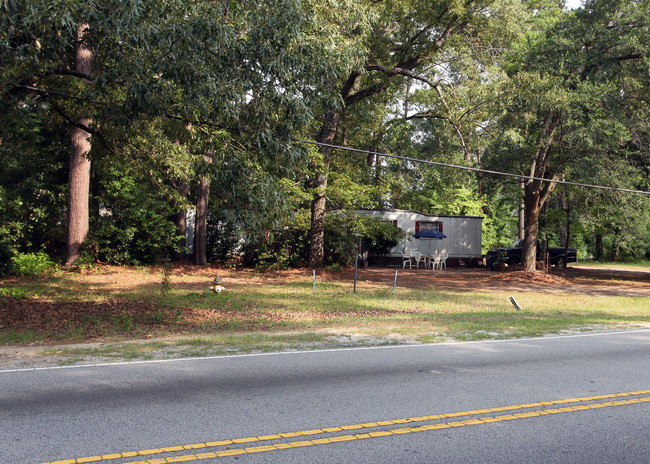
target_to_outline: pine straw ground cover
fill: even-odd
[[[226,353],[394,343],[409,343],[536,336],[574,331],[650,326],[650,272],[569,268],[565,270],[552,269],[550,273],[490,272],[480,269],[419,270],[398,269],[397,286],[393,289],[396,268],[371,268],[359,270],[356,295],[353,291],[353,271],[317,272],[315,288],[311,270],[305,269],[266,273],[208,267],[176,266],[167,275],[162,267],[138,268],[98,266],[83,272],[61,272],[37,278],[3,277],[0,281],[0,367],[38,364],[53,356],[61,363],[185,356],[202,356]],[[218,274],[227,290],[217,295],[207,289]],[[513,294],[523,309],[518,312],[507,298]]]

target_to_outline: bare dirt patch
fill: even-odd
[[[424,269],[398,269],[398,286],[410,288],[428,288],[432,287],[444,290],[487,292],[518,291],[562,293],[566,292],[608,296],[650,296],[650,272],[609,269],[590,269],[575,267],[564,269],[552,268],[548,273],[540,272],[508,271],[488,271],[482,268],[464,269],[452,268],[448,270],[433,271]],[[380,268],[369,268],[359,271],[359,280],[374,285],[384,286],[393,284],[396,269]],[[346,278],[351,279],[352,273],[348,272]]]

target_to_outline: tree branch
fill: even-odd
[[[446,120],[450,119],[447,116],[441,115],[436,114],[432,112],[421,112],[410,116],[406,118],[407,120],[414,119],[441,119]]]
[[[435,82],[428,78],[420,75],[414,72],[410,69],[399,67],[390,68],[385,66],[371,64],[366,66],[365,69],[369,71],[379,71],[385,74],[390,77],[397,75],[401,75],[406,76],[411,78],[425,83],[429,85],[433,88],[440,86],[440,81]]]
[[[88,99],[84,97],[80,97],[55,91],[40,89],[32,86],[24,85],[13,83],[7,83],[7,85],[14,87],[12,88],[27,90],[38,94],[44,97],[50,95],[62,97],[68,99],[87,102],[102,105],[107,105],[107,103],[102,102]]]
[[[92,75],[90,74],[76,71],[67,69],[57,69],[52,72],[52,74],[57,75],[66,75],[70,76],[77,77],[88,80],[89,81],[93,81],[94,79]]]
[[[621,61],[636,60],[644,58],[644,55],[640,53],[628,53],[630,54],[613,57],[607,57],[603,59],[606,61],[616,61],[620,62]]]
[[[387,88],[387,84],[383,82],[366,88],[349,96],[344,99],[345,106],[348,106],[356,102],[364,99],[370,96],[380,93]]]
[[[356,83],[360,75],[358,72],[352,72],[343,87],[341,91],[341,95],[345,98],[349,97],[349,94],[352,89]]]
[[[70,124],[98,138],[104,146],[109,152],[114,153],[114,151],[100,132],[89,127],[74,120],[62,109],[55,104],[51,103],[54,110]]]
[[[50,90],[41,89],[31,86],[12,83],[8,83],[6,84],[16,89],[19,89],[31,91],[44,98],[51,95],[63,98],[86,102],[104,106],[111,106],[110,103],[94,100]],[[238,133],[243,131],[241,128],[233,127],[229,127],[213,123],[190,120],[181,116],[178,116],[167,113],[158,113],[143,111],[138,111],[137,114],[145,114],[149,116],[171,119],[193,124],[212,127]]]

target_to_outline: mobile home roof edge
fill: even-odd
[[[461,218],[470,218],[483,219],[483,216],[452,215],[442,214],[423,213],[413,210],[406,210],[389,208],[381,209],[369,209],[357,208],[350,211],[366,211],[387,212],[408,213],[412,213],[424,216],[433,217]],[[339,211],[343,209],[333,209],[330,211]]]

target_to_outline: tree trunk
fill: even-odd
[[[174,222],[176,226],[178,236],[180,236],[178,244],[181,250],[173,252],[173,258],[176,262],[182,260],[185,254],[186,246],[187,222],[186,220],[187,216],[187,210],[183,209],[177,212],[174,218]],[[178,190],[183,197],[187,197],[191,191],[188,183],[180,180],[174,183],[174,188]]]
[[[545,118],[544,125],[537,141],[537,149],[530,168],[530,176],[536,178],[526,180],[524,200],[526,213],[526,228],[522,256],[523,269],[532,273],[536,268],[537,245],[539,229],[539,216],[542,208],[557,184],[549,181],[557,180],[557,176],[548,177],[546,171],[549,161],[551,152],[555,142],[555,132],[560,122],[559,116],[549,112]],[[547,178],[548,181],[540,180]]]
[[[537,250],[537,242],[539,230],[539,218],[541,207],[539,200],[539,193],[528,193],[528,187],[525,200],[526,226],[524,241],[521,258],[524,270],[529,271],[536,271],[535,267]]]
[[[197,197],[196,214],[193,251],[193,264],[203,266],[207,264],[207,222],[208,206],[210,183],[206,178],[202,178],[199,183]]]
[[[91,134],[76,125],[72,130],[69,175],[68,218],[68,228],[66,266],[70,266],[80,257],[82,246],[89,233],[89,196],[91,163],[88,154],[91,148]],[[75,71],[90,75],[93,71],[93,58],[92,51],[82,42],[83,36],[88,26],[87,24],[80,24],[77,28],[75,58]],[[92,123],[92,118],[82,115],[78,121],[80,126],[89,127]]]
[[[602,234],[597,234],[595,238],[595,259],[599,260],[603,258],[604,257],[603,236]]]
[[[547,265],[546,260],[548,249],[548,216],[549,204],[547,201],[544,206],[544,216],[542,225],[543,235],[541,242],[541,246],[540,255],[542,259]]]
[[[566,218],[565,235],[564,250],[564,254],[565,258],[563,262],[563,267],[566,268],[568,263],[567,262],[568,252],[571,235],[570,222],[571,219],[570,214],[570,204],[568,199],[568,195],[563,197],[566,203]]]
[[[200,179],[197,195],[196,217],[195,224],[193,255],[193,264],[204,266],[207,264],[207,223],[210,183],[209,178],[205,177]],[[208,164],[212,162],[212,156],[205,156],[205,160]]]
[[[559,197],[559,205],[562,210],[566,212],[567,216],[567,223],[560,228],[560,246],[566,246],[567,241],[568,227],[568,217],[569,211],[568,200],[566,196],[562,193]],[[564,181],[564,175],[563,178]]]
[[[522,196],[519,207],[519,229],[518,238],[523,240],[525,237],[525,204],[524,200],[525,194],[525,185],[524,181],[521,181],[520,185]]]
[[[525,271],[536,271],[535,267],[537,251],[537,245],[539,234],[539,219],[542,208],[555,187],[555,183],[548,182],[541,186],[541,181],[532,181],[526,185],[525,207],[526,211],[526,228],[523,248],[522,253],[522,263]],[[541,259],[546,259],[542,255]]]
[[[321,146],[320,151],[322,155],[322,165],[311,181],[306,185],[310,188],[314,190],[314,199],[312,200],[311,211],[310,245],[309,252],[309,264],[311,268],[322,268],[324,265],[324,217],[326,206],[326,191],[328,179],[327,171],[330,165],[330,160],[332,151],[332,147]],[[337,132],[339,119],[341,114],[340,111],[327,111],[324,118],[324,123],[318,138],[319,143],[333,144]]]

